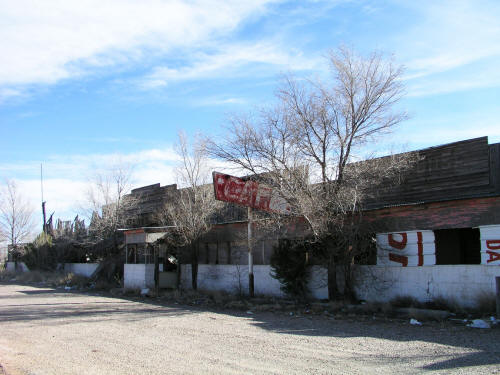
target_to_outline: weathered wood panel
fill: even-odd
[[[461,228],[472,228],[484,225],[500,224],[500,196],[494,197],[478,198],[437,202],[414,205],[389,207],[367,211],[364,214],[364,218],[370,222],[374,229],[378,232],[391,232],[428,229],[433,230],[438,229]]]
[[[425,149],[417,151],[420,159],[410,170],[406,171],[403,177],[403,182],[399,185],[386,184],[375,188],[372,195],[366,202],[365,207],[370,208],[381,207],[389,205],[403,204],[482,196],[498,191],[498,173],[495,167],[495,159],[498,152],[498,147],[489,147],[487,137],[473,139]]]

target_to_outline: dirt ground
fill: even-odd
[[[500,374],[500,329],[475,329],[452,323],[426,323],[422,326],[411,326],[407,320],[394,321],[355,317],[340,319],[323,316],[291,316],[287,313],[249,313],[245,311],[213,311],[174,304],[160,305],[151,300],[137,301],[94,294],[70,292],[43,287],[0,284],[0,362],[6,374],[253,374],[411,374],[419,373]]]

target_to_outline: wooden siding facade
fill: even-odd
[[[395,186],[384,185],[376,187],[377,193],[364,204],[367,209],[379,208],[394,205],[411,204],[500,195],[499,171],[500,165],[500,144],[489,145],[487,136],[415,151],[419,157],[419,161],[404,174],[402,184]]]

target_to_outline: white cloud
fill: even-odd
[[[408,81],[408,96],[413,97],[425,96],[458,92],[476,89],[500,87],[500,71],[494,60],[492,62],[484,63],[477,63],[472,66],[454,69],[449,72],[441,74],[434,74],[417,79]]]
[[[195,105],[202,106],[211,106],[234,104],[233,105],[247,104],[247,100],[243,98],[227,97],[209,97],[196,102]]]
[[[88,209],[90,205],[87,201],[87,193],[91,184],[92,177],[99,173],[103,175],[119,162],[121,166],[127,164],[132,167],[130,189],[153,184],[160,183],[162,186],[177,183],[176,168],[180,159],[171,148],[161,149],[151,149],[130,153],[54,156],[43,163],[43,181],[44,199],[47,203],[47,214],[55,213],[54,217],[67,220],[73,219],[76,214],[85,217],[90,213]],[[0,176],[7,178],[14,176],[21,192],[36,210],[37,215],[41,218],[41,205],[40,162],[34,162],[0,164]],[[211,160],[208,164],[209,171],[215,170],[240,175],[244,174],[243,171],[232,168],[225,163]]]
[[[162,185],[175,183],[174,167],[179,159],[170,147],[162,150],[158,149],[143,150],[131,153],[122,153],[102,154],[53,156],[43,162],[44,186],[44,198],[47,202],[47,211],[56,212],[55,216],[68,219],[81,212],[81,208],[84,204],[87,191],[92,177],[97,173],[104,173],[117,164],[128,165],[132,168],[131,188],[152,184],[160,182]],[[22,192],[39,211],[41,199],[40,178],[40,162],[25,162],[0,164],[0,176],[7,177],[15,175]]]
[[[222,45],[216,48],[215,52],[210,53],[196,53],[190,57],[191,63],[181,67],[159,66],[141,80],[140,86],[146,89],[156,88],[166,86],[172,82],[205,78],[228,77],[236,77],[244,74],[249,76],[249,68],[254,73],[259,70],[259,63],[267,66],[261,70],[261,75],[276,75],[276,70],[270,71],[268,66],[273,65],[285,70],[291,69],[298,70],[312,69],[320,65],[321,60],[303,56],[301,52],[281,45],[277,40],[250,44],[240,44]],[[241,69],[244,65],[247,69]]]
[[[468,67],[472,69],[481,69],[476,65],[488,60],[491,66],[499,67],[500,61],[500,25],[498,18],[500,11],[500,4],[496,1],[473,1],[459,0],[455,1],[414,3],[411,8],[415,15],[416,25],[407,32],[400,33],[397,37],[399,41],[398,55],[406,60],[405,64],[408,69],[408,75],[404,78],[410,82],[410,95],[430,95],[436,93],[458,91],[472,88],[498,86],[498,74],[491,80],[485,79],[479,70],[474,74],[461,74],[460,68]],[[440,79],[440,74],[457,70],[452,79]],[[480,75],[479,80],[474,77]]]
[[[7,88],[9,87],[1,88],[0,86],[0,104],[6,101],[6,100],[18,97],[22,97],[24,95],[22,91],[18,89],[14,88]]]
[[[156,0],[132,1],[110,0],[102,2],[97,0],[65,1],[5,0],[0,2],[0,34],[2,58],[0,62],[0,86],[9,87],[42,83],[54,83],[63,79],[86,74],[89,68],[131,63],[170,51],[179,47],[194,46],[235,29],[244,20],[253,15],[263,12],[270,1],[232,1],[198,0],[187,2],[178,0],[164,1]]]

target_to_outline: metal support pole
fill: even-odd
[[[497,319],[500,319],[500,277],[495,277],[496,283],[496,307]]]
[[[159,293],[159,257],[158,250],[157,246],[153,246],[154,260],[154,273],[155,293],[157,297]]]
[[[247,211],[248,215],[248,227],[247,231],[248,235],[248,262],[249,284],[249,293],[250,297],[254,297],[254,279],[253,268],[252,239],[252,226],[253,222],[252,215],[252,208],[248,207]]]

